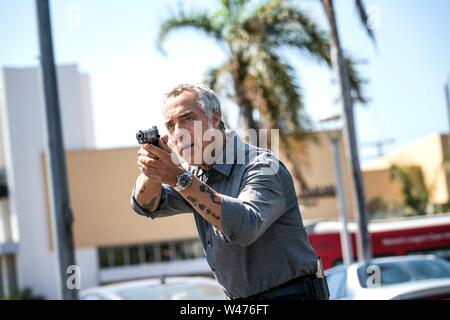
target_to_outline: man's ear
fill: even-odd
[[[221,115],[219,113],[215,113],[212,118],[212,122],[213,126],[215,129],[219,129],[220,127]]]

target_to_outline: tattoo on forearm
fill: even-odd
[[[221,220],[221,218],[210,209],[208,208],[206,208],[205,213],[209,215],[218,220]]]
[[[211,189],[211,188],[204,184],[201,184],[199,188],[199,189],[201,192],[205,192],[209,194],[211,198],[212,201],[217,204],[221,204],[221,200],[220,197],[217,196],[214,190]]]
[[[187,199],[188,200],[196,206],[197,206],[197,199],[191,196],[188,196],[186,197]]]
[[[209,215],[218,220],[220,220],[220,217],[216,214],[209,208],[208,208],[203,204],[197,202],[199,201],[195,198],[191,196],[187,196],[186,199],[190,201],[194,206],[195,207],[197,207],[204,212]]]
[[[143,203],[142,207],[147,210],[152,211],[154,209],[155,203],[157,199],[157,197],[155,197],[151,199],[149,203]]]

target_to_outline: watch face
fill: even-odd
[[[192,176],[188,173],[183,173],[185,174],[180,175],[178,180],[178,184],[181,188],[185,188],[189,186],[192,180]]]

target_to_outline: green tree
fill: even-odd
[[[10,295],[6,296],[0,296],[0,300],[44,300],[44,297],[40,295],[35,295],[32,290],[33,289],[27,288],[24,289],[20,291],[18,290],[14,290]]]
[[[393,164],[390,168],[391,179],[400,181],[402,186],[403,201],[402,205],[405,212],[404,214],[413,214],[422,215],[427,213],[427,209],[432,208],[434,214],[447,213],[450,211],[450,199],[443,203],[434,203],[432,197],[433,194],[436,189],[438,181],[438,175],[443,172],[447,177],[450,172],[450,159],[446,156],[440,167],[434,172],[434,176],[428,184],[425,181],[421,168],[416,166],[406,167]]]
[[[427,213],[427,207],[430,203],[431,199],[431,189],[426,186],[420,167],[403,167],[396,165],[391,165],[390,172],[391,179],[400,181],[402,186],[403,204],[407,211],[411,211],[415,214],[419,215],[423,215]]]
[[[223,49],[227,57],[225,63],[209,71],[207,75],[207,82],[215,91],[224,92],[235,101],[246,127],[255,129],[264,128],[278,128],[280,135],[280,152],[294,176],[294,181],[298,190],[306,188],[306,183],[301,175],[298,165],[298,151],[302,149],[306,140],[314,138],[309,132],[312,127],[311,122],[305,111],[301,89],[297,80],[298,75],[283,53],[286,49],[296,51],[311,57],[315,60],[330,65],[330,49],[326,34],[320,30],[309,16],[286,0],[272,0],[256,3],[243,0],[221,0],[219,8],[215,12],[187,13],[181,10],[162,24],[159,36],[160,47],[170,32],[180,29],[193,28],[215,39]],[[355,91],[362,97],[359,81],[355,75]]]

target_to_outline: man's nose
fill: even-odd
[[[192,133],[187,126],[176,124],[174,127],[173,133],[175,140],[179,145],[190,144],[192,143],[193,135]]]
[[[184,134],[183,133],[183,129],[182,131],[178,124],[175,124],[174,127],[173,135],[176,142],[183,142],[183,138]]]

